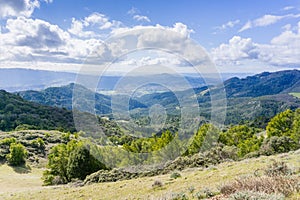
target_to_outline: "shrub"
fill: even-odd
[[[300,192],[299,177],[287,176],[277,176],[273,177],[263,176],[261,177],[249,177],[239,178],[232,182],[221,187],[221,193],[226,195],[230,195],[237,192],[242,191],[262,192],[265,193],[269,194],[278,193],[285,194],[283,195],[288,196],[291,194],[295,192]]]
[[[84,180],[86,176],[95,172],[101,169],[107,169],[105,165],[98,160],[93,156],[90,153],[89,147],[86,147],[82,145],[76,147],[70,154],[67,166],[67,173],[69,180],[76,178],[83,180]]]
[[[268,166],[267,167],[264,171],[265,175],[268,176],[272,177],[273,176],[287,176],[292,174],[292,170],[288,167],[286,163],[282,161],[274,161],[273,163]]]
[[[28,154],[27,150],[25,148],[22,144],[18,143],[11,143],[10,148],[10,152],[7,156],[7,159],[10,165],[17,166],[25,163],[25,160]]]
[[[90,152],[89,148],[84,146],[83,143],[75,141],[76,140],[72,140],[66,144],[60,144],[52,148],[49,154],[48,159],[47,169],[43,175],[44,185],[50,185],[55,184],[54,180],[59,178],[59,182],[63,183],[67,183],[74,179],[79,179],[83,180],[88,175],[101,169],[107,169],[106,166],[92,156]]]
[[[173,172],[170,176],[170,178],[175,179],[182,177],[180,176],[182,175],[178,172]]]
[[[42,140],[44,139],[38,138],[37,139],[32,141],[31,144],[32,146],[42,150],[46,149],[45,148],[45,142]]]
[[[188,196],[183,192],[179,193],[176,193],[172,195],[172,200],[188,200]]]
[[[152,185],[153,188],[160,188],[164,185],[163,184],[160,180],[155,180],[153,184]]]
[[[262,192],[244,191],[239,191],[229,196],[228,200],[283,200],[286,198],[283,195],[279,194],[267,194]]]
[[[30,130],[38,130],[38,127],[37,127],[33,125],[23,124],[19,125],[15,128],[15,131]]]
[[[294,140],[286,136],[279,137],[275,136],[266,139],[263,143],[259,151],[261,155],[272,155],[278,153],[282,153],[297,149],[297,145]]]
[[[16,141],[16,138],[11,137],[9,138],[5,138],[1,140],[0,141],[0,145],[11,145],[12,143],[16,143],[17,139]]]

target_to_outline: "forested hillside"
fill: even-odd
[[[65,131],[69,131],[74,132],[75,128],[73,120],[73,116],[71,111],[64,109],[55,107],[45,106],[35,103],[27,101],[23,99],[19,96],[14,94],[9,93],[1,89],[0,94],[0,130],[5,131],[10,131],[16,129],[40,129],[51,130],[55,129]]]

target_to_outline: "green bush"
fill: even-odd
[[[292,111],[288,109],[289,110],[287,110],[276,115],[276,116],[271,119],[266,128],[267,134],[268,137],[277,136],[279,137],[284,136],[290,136],[293,123],[294,115],[293,111]]]
[[[22,124],[20,125],[18,125],[15,129],[15,131],[28,130],[38,130],[38,127],[34,126],[35,125]]]
[[[170,178],[175,179],[182,177],[180,176],[182,175],[178,172],[173,172],[170,176]]]
[[[31,145],[36,148],[43,150],[45,149],[45,142],[42,140],[44,139],[38,138],[35,140],[31,141]]]
[[[10,152],[7,156],[7,161],[8,161],[10,165],[17,166],[25,163],[25,160],[28,154],[27,150],[25,148],[22,144],[18,143],[11,143],[10,148]]]
[[[16,141],[16,138],[11,137],[9,138],[5,138],[1,140],[0,141],[0,145],[8,145],[8,146],[13,143],[16,143],[17,139]]]
[[[193,137],[186,153],[184,154],[187,155],[191,155],[197,153],[201,151],[203,152],[208,150],[212,148],[215,143],[216,142],[217,142],[219,134],[219,130],[214,126],[211,124],[203,124],[197,132]]]
[[[87,149],[82,142],[74,141],[76,140],[72,140],[66,144],[60,144],[52,148],[48,156],[48,160],[47,169],[43,175],[44,185],[52,185],[56,183],[67,183],[74,179],[79,179],[83,180],[86,176],[101,169],[107,169],[106,166],[92,156],[88,147]]]
[[[289,151],[297,149],[298,146],[294,140],[293,140],[289,137],[285,136],[281,137],[273,136],[273,137],[265,139],[259,151],[261,155],[271,155],[279,153],[289,152]]]
[[[86,176],[95,172],[101,169],[107,169],[105,165],[98,160],[92,155],[90,153],[89,147],[88,147],[81,145],[75,148],[70,154],[68,161],[67,168],[67,173],[69,180],[78,178],[79,179],[84,180]]]

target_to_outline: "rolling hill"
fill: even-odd
[[[44,90],[38,91],[29,90],[29,91],[18,92],[17,94],[23,98],[29,101],[35,102],[40,104],[65,108],[72,111],[72,106],[73,90],[76,84],[72,83],[66,86],[56,87],[51,87]],[[95,113],[99,115],[104,114],[111,114],[111,97],[99,93],[95,93],[80,85],[76,85],[76,89],[78,93],[82,97],[83,97],[85,101],[92,103],[95,102]],[[131,100],[129,107],[130,109],[141,108],[145,108],[146,106],[135,100]],[[81,111],[90,111],[88,104],[81,104],[75,108]],[[118,107],[122,107],[122,105],[117,105]]]
[[[266,72],[252,76],[250,76],[241,79],[236,77],[228,80],[224,82],[224,86],[226,90],[227,97],[256,97],[268,95],[272,95],[282,93],[286,93],[294,91],[300,90],[300,70],[287,70],[285,71],[280,71],[272,73]]]
[[[210,86],[215,93],[225,88],[227,96],[227,116],[225,124],[233,124],[244,123],[248,121],[261,121],[259,126],[265,127],[267,121],[276,114],[289,108],[294,110],[300,106],[300,100],[292,97],[289,93],[294,92],[299,92],[300,78],[300,71],[296,70],[288,70],[271,73],[267,72],[244,78],[231,78],[225,81],[224,86]],[[200,110],[200,115],[209,118],[210,116],[210,100],[209,91],[207,86],[195,88],[192,90],[176,91],[176,96],[173,91],[157,92],[131,97],[129,102],[129,109],[135,111],[132,113],[141,113],[140,116],[147,116],[151,107],[156,104],[162,105],[170,115],[179,115],[178,109],[179,103],[183,101],[188,105],[193,103],[191,94],[196,94]],[[72,95],[74,84],[70,84],[66,86],[48,88],[41,91],[26,91],[16,93],[27,100],[50,106],[64,107],[70,110],[72,109]],[[111,96],[109,96],[97,93],[93,96],[89,90],[80,85],[76,85],[83,97],[91,96],[95,99],[88,99],[88,101],[95,101],[95,113],[101,115],[111,113]],[[126,110],[128,107],[123,101],[125,96],[115,94],[115,97],[120,98],[116,106],[120,110]],[[84,111],[92,111],[87,108],[88,104],[82,106],[79,110]]]
[[[19,126],[27,126],[32,129],[42,129],[49,130],[58,129],[71,132],[75,131],[72,112],[65,109],[55,107],[45,106],[32,102],[27,101],[23,99],[18,95],[9,93],[3,90],[0,90],[0,130],[5,131],[9,131],[13,130]]]

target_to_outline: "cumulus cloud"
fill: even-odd
[[[266,14],[268,15],[265,15],[252,21],[248,21],[239,31],[240,32],[242,32],[249,29],[256,27],[261,27],[268,26],[274,24],[283,19],[290,18],[299,18],[300,16],[300,14],[289,14],[280,16],[276,15],[272,15]]]
[[[31,1],[32,0],[0,0],[0,16],[3,17],[14,16],[18,16],[22,15],[27,17],[31,16],[32,13],[36,7],[39,7],[39,1],[35,0]]]
[[[63,30],[59,27],[43,20],[35,19],[35,20],[23,17],[18,17],[17,19],[8,19],[5,27],[6,31],[0,34],[0,48],[1,58],[8,61],[17,61],[21,62],[34,60],[39,61],[70,63],[82,63],[96,48],[98,51],[98,57],[100,57],[107,60],[112,58],[112,47],[105,47],[102,40],[89,38],[81,39],[72,37],[69,33]],[[99,49],[98,46],[102,46],[102,50]]]
[[[39,8],[40,4],[40,1],[38,0],[0,0],[0,18],[4,18],[12,16],[21,16],[30,17],[32,14],[35,8]],[[51,3],[54,1],[52,0],[42,0],[45,1],[47,3]]]
[[[138,21],[142,21],[151,22],[151,21],[147,16],[139,15],[134,15],[133,18],[134,19]]]
[[[250,38],[242,38],[239,36],[235,36],[231,39],[230,39],[228,44],[222,44],[217,48],[212,49],[211,54],[214,60],[218,65],[239,64],[241,60],[246,59],[250,59],[256,57],[255,48],[256,50],[256,44],[254,44]]]
[[[269,44],[261,44],[255,43],[249,38],[242,38],[239,36],[235,36],[226,44],[221,44],[219,47],[212,49],[211,54],[216,63],[221,66],[232,65],[239,64],[247,60],[259,61],[271,65],[275,66],[294,67],[300,67],[300,21],[297,27],[295,27],[295,32],[289,29],[285,30],[279,35],[273,38]]]
[[[77,36],[78,37],[82,37],[87,38],[101,36],[101,34],[96,33],[100,31],[98,30],[104,30],[116,28],[120,27],[122,24],[121,22],[114,20],[109,20],[109,18],[102,14],[98,13],[92,13],[92,14],[82,20],[78,20],[74,18],[72,20],[71,28],[68,29],[69,33],[70,33]],[[91,30],[83,30],[86,29],[94,29],[93,31]]]

